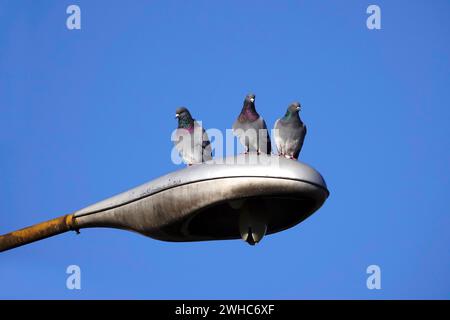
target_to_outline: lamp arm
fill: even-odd
[[[72,213],[67,215],[63,216],[40,223],[9,233],[0,236],[0,252],[15,248],[27,244],[56,235],[73,230],[79,234],[76,219]]]

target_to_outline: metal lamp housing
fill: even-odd
[[[74,216],[79,228],[99,227],[109,227],[130,230],[152,238],[167,241],[191,241],[237,239],[241,238],[252,244],[259,242],[264,235],[282,231],[301,222],[322,206],[329,194],[325,181],[317,171],[304,163],[272,155],[245,154],[226,158],[219,164],[213,161],[179,170],[75,212]]]

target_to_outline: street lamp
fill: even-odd
[[[318,172],[306,164],[274,155],[245,154],[224,158],[222,163],[212,162],[193,166],[173,172],[130,190],[64,216],[0,236],[0,252],[71,230],[76,231],[83,228],[102,227],[117,228],[136,232],[158,240],[179,242],[234,239],[241,238],[252,245],[260,241],[263,236],[284,230],[301,222],[322,206],[329,194],[325,181]]]

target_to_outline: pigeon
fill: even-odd
[[[276,121],[274,127],[274,137],[279,156],[284,156],[291,159],[298,159],[307,131],[306,125],[300,120],[299,111],[301,110],[301,106],[299,102],[295,102],[290,104],[284,116]]]
[[[248,94],[244,101],[242,111],[233,125],[233,134],[237,136],[240,142],[245,148],[245,153],[256,151],[258,154],[263,153],[271,154],[271,142],[265,121],[258,113],[255,108],[255,94]]]
[[[201,163],[212,159],[212,148],[207,134],[202,126],[194,119],[192,117],[188,109],[184,107],[181,107],[176,110],[176,117],[178,120],[178,127],[174,133],[173,140],[176,148],[183,160],[188,166]]]

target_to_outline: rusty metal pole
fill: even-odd
[[[0,252],[15,248],[27,244],[56,235],[69,231],[74,231],[79,232],[76,223],[76,219],[72,213],[67,215],[63,216],[27,227],[4,235],[0,235]]]

